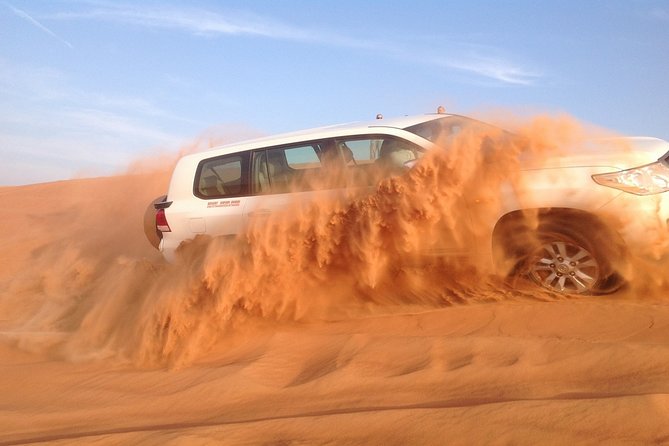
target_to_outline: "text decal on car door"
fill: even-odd
[[[239,206],[241,200],[223,200],[219,201],[212,201],[207,203],[207,208],[222,207],[226,207]]]

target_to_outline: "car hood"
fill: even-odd
[[[589,139],[577,147],[560,150],[558,154],[542,160],[529,160],[523,164],[527,168],[580,167],[608,167],[622,170],[652,163],[661,159],[669,161],[669,142],[654,137],[617,137],[613,138],[607,138]]]

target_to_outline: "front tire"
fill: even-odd
[[[508,274],[516,284],[518,279],[530,280],[534,284],[555,293],[564,294],[594,295],[611,293],[623,286],[625,282],[615,267],[623,265],[626,254],[617,234],[610,230],[602,223],[596,220],[586,221],[582,215],[569,215],[540,215],[537,227],[532,229],[523,218],[509,221],[499,233],[506,258],[510,258],[513,266]]]
[[[584,243],[575,241],[560,234],[541,237],[542,241],[540,245],[530,253],[528,257],[524,260],[526,273],[533,282],[551,291],[563,294],[593,294],[597,292],[605,278],[606,269],[604,260],[596,252],[593,248]]]

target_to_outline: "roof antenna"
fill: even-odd
[[[376,115],[376,119],[379,120],[383,119],[383,115],[380,113]]]
[[[441,105],[439,105],[437,109],[437,114],[445,114],[445,108]]]

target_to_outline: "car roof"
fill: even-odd
[[[315,140],[341,135],[366,134],[373,128],[380,128],[403,129],[417,124],[456,115],[431,113],[429,114],[377,119],[372,121],[361,121],[307,129],[284,133],[213,147],[206,151],[207,155],[225,154],[267,146],[279,145],[302,141]],[[203,152],[189,156],[201,156]]]

